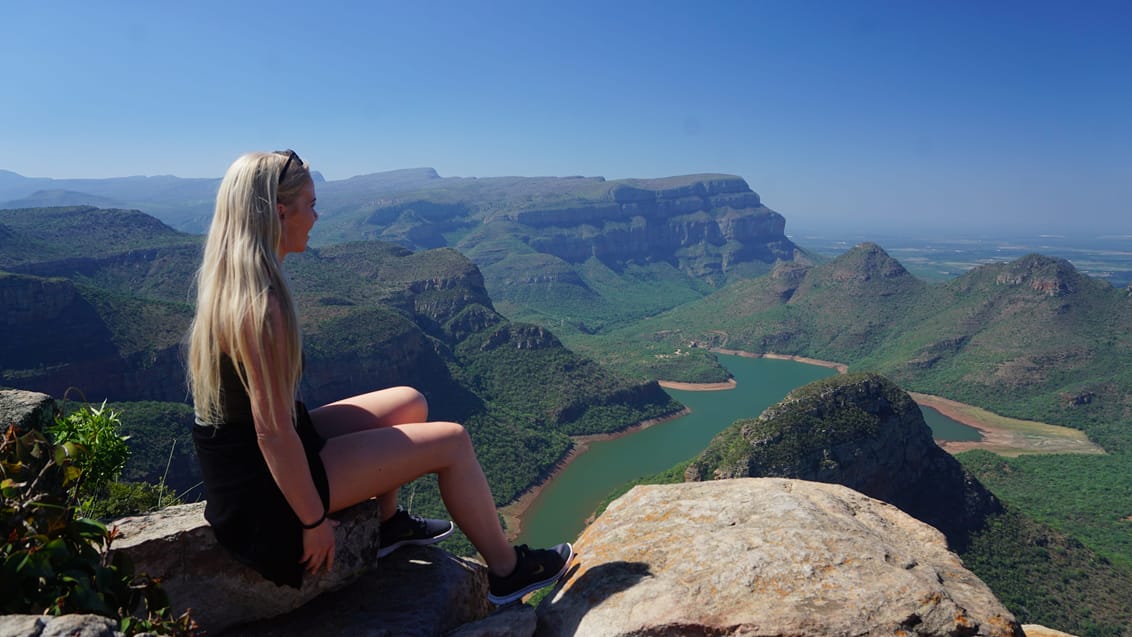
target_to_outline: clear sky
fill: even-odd
[[[443,176],[600,175],[610,179],[710,172],[739,174],[796,228],[1012,226],[1042,232],[1132,233],[1132,1],[827,1],[681,1],[255,2],[92,2],[11,0],[0,18],[0,168],[31,177],[61,178],[172,174],[184,177],[219,177],[233,158],[246,150],[292,148],[330,179],[408,167],[432,166]]]

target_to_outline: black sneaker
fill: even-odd
[[[514,602],[531,592],[555,583],[568,569],[574,554],[572,547],[568,542],[546,549],[531,550],[525,545],[516,546],[517,564],[511,575],[504,577],[495,576],[489,572],[489,601],[498,606]]]
[[[445,538],[453,532],[454,526],[451,521],[424,518],[416,516],[412,516],[403,509],[399,508],[392,518],[380,524],[380,547],[377,553],[377,558],[382,558],[403,546],[412,545],[428,545],[436,543]]]

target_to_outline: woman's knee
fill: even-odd
[[[405,422],[425,422],[428,418],[428,400],[419,390],[409,386],[397,386],[386,391],[393,392],[398,405],[399,419]]]
[[[427,423],[450,444],[457,453],[463,453],[472,452],[472,445],[469,433],[465,427],[458,423],[446,421],[436,421],[436,422]]]

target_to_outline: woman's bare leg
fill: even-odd
[[[497,517],[494,500],[467,433],[460,424],[448,422],[404,424],[360,431],[329,438],[320,453],[329,481],[331,511],[337,511],[378,495],[394,491],[398,486],[428,473],[437,473],[441,496],[452,518],[486,560],[491,571],[498,575],[508,575],[515,567],[516,554],[504,535]]]
[[[426,398],[418,390],[405,386],[401,386],[362,394],[322,406],[310,412],[315,429],[325,439],[331,439],[349,434],[372,429],[379,429],[409,423],[425,423],[428,418],[428,407]],[[399,483],[386,492],[377,494],[383,521],[388,519],[397,511]]]
[[[320,435],[327,439],[354,432],[409,423],[422,423],[428,421],[428,405],[424,395],[412,387],[400,386],[357,395],[311,410],[312,418]]]

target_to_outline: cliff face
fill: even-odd
[[[697,181],[684,187],[661,189],[620,185],[611,188],[603,199],[566,207],[527,209],[508,214],[506,218],[533,230],[534,234],[527,243],[537,251],[553,255],[571,263],[580,263],[594,257],[606,263],[658,261],[670,262],[691,275],[716,282],[736,263],[752,260],[767,262],[792,258],[794,246],[784,235],[785,221],[783,217],[765,207],[743,180],[735,178]]]
[[[726,175],[687,175],[667,178],[606,181],[601,178],[499,178],[477,179],[436,178],[405,194],[351,189],[348,198],[341,186],[327,184],[329,205],[320,238],[372,237],[416,249],[452,246],[468,256],[480,267],[493,300],[505,306],[508,315],[554,327],[590,333],[627,318],[654,315],[737,278],[768,271],[776,261],[793,261],[800,251],[785,235],[785,218],[765,206],[742,178]]]
[[[688,468],[684,478],[692,481],[742,477],[784,477],[841,484],[892,504],[942,531],[956,550],[965,546],[969,532],[981,528],[987,516],[1002,510],[996,498],[963,469],[957,461],[936,445],[915,401],[888,380],[873,374],[851,374],[815,382],[791,393],[785,400],[765,411],[757,420],[741,420],[719,434]]]
[[[519,226],[528,246],[537,252],[552,255],[572,264],[579,264],[594,258],[610,266],[621,267],[628,263],[667,262],[692,277],[719,285],[737,264],[755,261],[767,264],[793,258],[795,247],[784,235],[785,221],[782,216],[766,207],[741,178],[722,177],[691,179],[687,184],[664,188],[665,180],[638,180],[614,185],[600,197],[547,207],[529,207],[489,218],[487,222],[506,220]]]
[[[150,335],[154,338],[143,347],[134,347],[106,315],[106,306],[88,290],[80,290],[69,280],[0,274],[0,325],[4,330],[4,337],[0,343],[0,383],[61,396],[70,387],[77,387],[92,398],[180,401],[185,397],[184,371],[176,338],[169,341],[163,328]],[[187,328],[187,313],[173,310],[164,317]],[[159,311],[170,309],[159,305]]]

